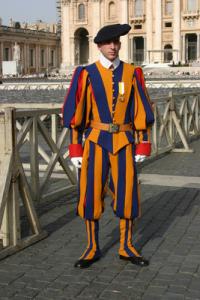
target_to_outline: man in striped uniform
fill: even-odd
[[[65,127],[70,128],[71,136],[71,142],[69,149],[71,160],[77,168],[81,168],[79,182],[79,199],[77,207],[77,214],[85,220],[88,239],[88,244],[86,249],[75,265],[75,267],[86,268],[99,259],[101,255],[98,238],[99,228],[99,221],[104,209],[104,201],[105,189],[108,178],[108,174],[110,169],[110,180],[109,185],[112,192],[112,205],[115,215],[119,217],[120,229],[120,239],[119,258],[141,266],[147,266],[149,262],[139,254],[132,244],[132,234],[133,220],[140,215],[140,203],[135,162],[143,160],[146,156],[150,155],[151,147],[149,134],[154,118],[145,85],[143,74],[141,68],[135,67],[120,60],[118,56],[121,45],[120,36],[127,34],[131,28],[128,24],[115,24],[106,26],[100,29],[94,40],[100,52],[100,57],[98,61],[85,67],[79,67],[75,70],[72,81],[63,106],[63,119]],[[83,148],[82,141],[83,132],[85,136],[85,142]]]

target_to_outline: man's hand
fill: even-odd
[[[73,164],[76,168],[81,168],[82,162],[82,157],[72,157],[71,160]]]
[[[146,155],[142,155],[138,154],[136,155],[135,156],[135,162],[142,162],[146,159]]]

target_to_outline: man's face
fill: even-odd
[[[121,43],[118,37],[117,39],[115,39],[98,44],[98,48],[100,51],[108,60],[113,61],[118,57],[119,51],[121,47]]]

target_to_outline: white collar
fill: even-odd
[[[112,60],[112,62],[105,57],[101,52],[100,55],[99,60],[103,67],[107,68],[108,70],[112,64],[115,70],[119,65],[120,63],[120,60],[118,56],[113,62]]]

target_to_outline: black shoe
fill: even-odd
[[[100,257],[95,257],[97,258],[89,259],[91,260],[79,259],[79,260],[75,262],[74,267],[83,268],[87,268],[89,267],[94,263],[100,259]]]
[[[142,267],[143,266],[147,266],[149,265],[149,261],[145,259],[142,257],[137,257],[135,256],[131,257],[127,257],[120,255],[120,259],[126,260],[131,262],[131,263]]]

